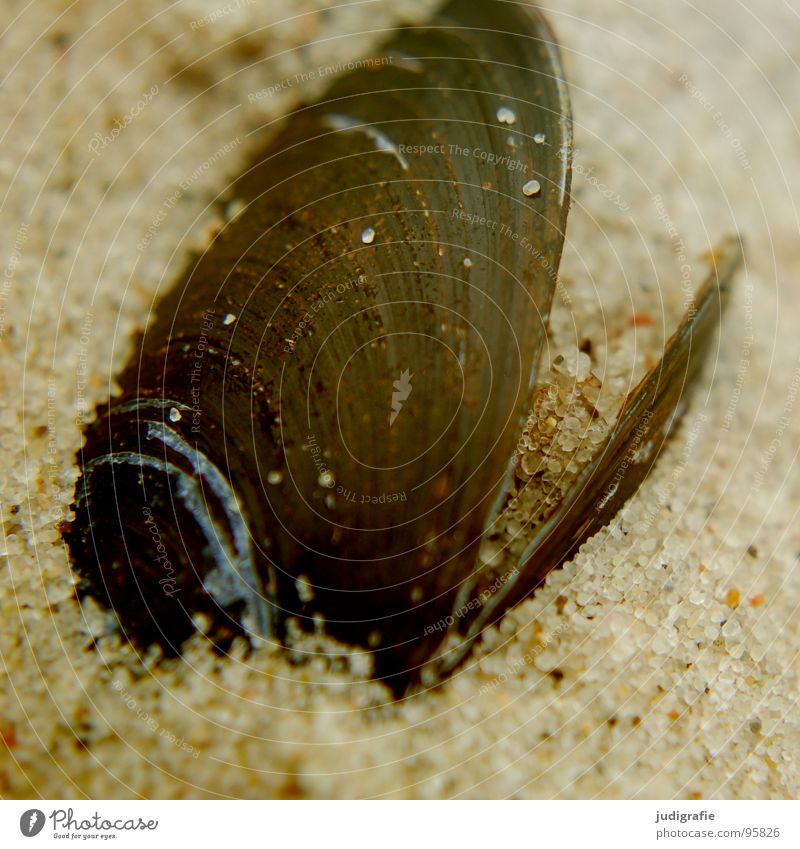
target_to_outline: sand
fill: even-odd
[[[80,606],[56,523],[69,515],[82,422],[108,392],[153,304],[194,247],[202,246],[219,221],[217,200],[255,142],[300,100],[320,93],[343,64],[367,55],[398,20],[422,19],[431,1],[354,3],[324,10],[322,1],[250,3],[128,1],[111,11],[105,2],[7,1],[5,18],[0,157],[2,264],[0,283],[0,506],[3,536],[0,546],[0,793],[5,797],[567,797],[786,798],[798,795],[800,601],[798,435],[798,217],[791,190],[800,182],[797,102],[800,6],[771,0],[752,8],[719,0],[701,4],[564,0],[548,12],[563,44],[576,122],[575,190],[562,271],[565,292],[552,319],[551,356],[591,338],[594,373],[622,393],[654,362],[705,268],[702,255],[728,232],[744,233],[748,247],[724,329],[681,427],[636,498],[533,597],[486,635],[462,669],[442,687],[394,704],[383,686],[362,678],[363,657],[336,668],[322,658],[290,656],[277,647],[220,658],[194,637],[182,661],[135,654],[107,614],[90,602]],[[296,82],[309,68],[321,69],[310,82]]]

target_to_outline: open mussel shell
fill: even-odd
[[[376,672],[402,689],[434,652],[441,635],[425,635],[426,626],[447,616],[474,569],[482,531],[501,501],[514,443],[527,406],[546,327],[564,233],[570,173],[571,128],[567,94],[553,36],[538,11],[515,4],[458,0],[424,27],[400,30],[377,61],[339,81],[320,103],[298,110],[243,174],[234,188],[244,209],[170,290],[119,381],[122,390],[87,431],[68,545],[89,590],[107,596],[129,637],[179,647],[200,612],[211,620],[210,638],[221,642],[238,632],[284,638],[290,619],[375,651]]]
[[[571,167],[571,123],[567,93],[554,36],[537,10],[516,3],[455,0],[426,26],[399,30],[377,60],[339,81],[321,102],[291,114],[283,131],[252,161],[234,187],[242,210],[192,263],[164,298],[119,380],[121,393],[99,409],[80,453],[73,522],[65,534],[83,589],[113,606],[127,637],[143,645],[155,641],[176,652],[200,622],[209,639],[223,647],[237,634],[282,639],[296,630],[318,629],[373,652],[376,673],[400,692],[423,676],[433,681],[450,671],[483,626],[532,589],[599,520],[580,515],[582,494],[563,507],[563,523],[534,546],[521,573],[491,604],[459,623],[458,648],[440,647],[453,611],[486,581],[476,556],[484,532],[502,508],[513,472],[512,455],[534,385],[563,243]],[[628,437],[624,416],[591,481],[600,481]],[[604,506],[602,521],[632,487],[626,484]],[[673,391],[655,395],[675,406]]]

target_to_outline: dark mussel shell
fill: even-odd
[[[450,630],[450,645],[441,645],[453,612],[492,578],[476,559],[482,535],[504,503],[512,471],[514,446],[530,401],[562,249],[571,171],[571,123],[567,93],[554,36],[538,11],[515,3],[456,0],[424,27],[401,29],[383,51],[383,58],[339,81],[321,102],[299,110],[235,183],[243,208],[165,296],[120,379],[121,394],[102,407],[86,434],[71,526],[65,534],[83,589],[112,605],[129,639],[178,649],[205,613],[208,638],[223,647],[236,634],[286,639],[291,622],[373,650],[376,673],[400,691],[421,678],[435,681],[455,667],[478,632],[531,590],[634,491],[644,471],[632,467],[598,512],[588,506],[614,474],[633,427],[643,416],[657,443],[665,434],[688,370],[693,370],[718,316],[715,280],[671,343],[660,372],[645,379],[582,483],[542,528],[511,581]]]

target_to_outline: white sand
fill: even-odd
[[[798,5],[769,0],[749,8],[723,0],[705,0],[700,11],[682,3],[563,0],[552,13],[573,87],[577,148],[574,196],[562,274],[572,306],[561,303],[553,322],[554,349],[569,349],[578,333],[593,339],[596,371],[622,374],[621,391],[651,363],[682,312],[681,251],[695,286],[704,272],[699,256],[728,231],[744,232],[749,246],[721,339],[685,421],[653,475],[614,523],[485,638],[462,670],[441,689],[393,705],[382,686],[319,661],[295,665],[279,649],[218,659],[196,638],[183,662],[136,658],[98,608],[79,606],[56,523],[71,502],[80,436],[75,419],[106,395],[155,299],[214,224],[213,201],[244,159],[249,131],[278,117],[315,89],[293,82],[273,96],[247,97],[307,69],[365,56],[380,37],[339,37],[392,25],[403,14],[421,16],[430,3],[378,2],[304,16],[321,2],[255,4],[198,24],[226,4],[195,0],[165,9],[159,0],[132,0],[114,14],[99,0],[69,6],[60,0],[5,3],[0,157],[2,260],[0,287],[0,491],[4,536],[0,561],[0,792],[3,796],[98,797],[300,796],[791,797],[798,793],[800,604],[798,434],[798,218],[791,191],[798,185]],[[653,316],[653,326],[631,329],[632,313]],[[111,139],[114,118],[127,126]],[[298,17],[279,23],[281,8]]]

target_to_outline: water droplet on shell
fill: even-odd
[[[498,108],[496,115],[498,122],[502,124],[513,125],[517,119],[516,113],[510,108],[506,106]]]
[[[541,191],[541,185],[539,181],[535,179],[532,179],[524,184],[522,190],[524,195],[531,197],[538,196]]]

